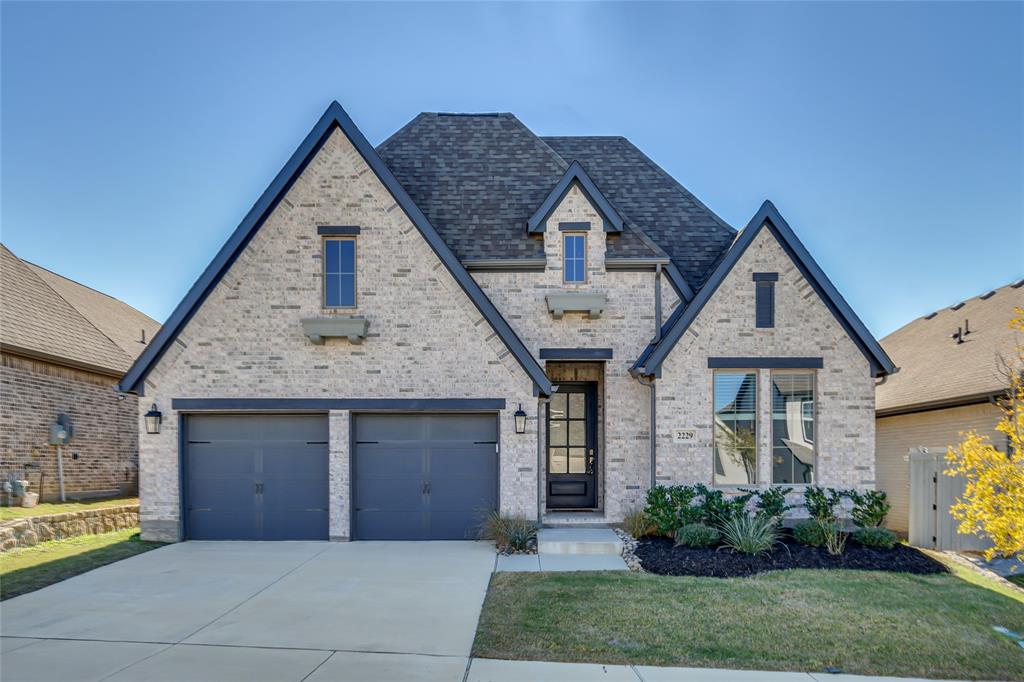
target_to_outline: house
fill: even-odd
[[[140,435],[143,536],[161,539],[433,539],[470,537],[488,508],[556,524],[609,524],[640,507],[651,484],[701,481],[727,487],[784,483],[874,487],[874,381],[893,365],[772,204],[767,201],[739,234],[632,144],[620,137],[538,137],[512,114],[420,114],[375,149],[337,102],[333,102],[120,383],[140,396],[140,413],[156,405],[161,425]],[[721,446],[718,427],[736,435]]]
[[[75,498],[132,494],[137,490],[138,462],[137,396],[119,394],[114,387],[160,328],[157,322],[123,302],[19,258],[0,243],[0,450],[0,472],[4,475],[26,473],[45,501],[59,498],[60,488],[56,447],[49,444],[50,428],[62,414],[69,420],[74,434],[61,454],[64,493]]]
[[[1016,307],[1024,307],[1024,284],[1022,280],[916,319],[883,339],[882,346],[899,368],[898,372],[880,380],[876,392],[876,464],[878,488],[886,492],[892,507],[886,523],[893,530],[905,534],[910,532],[911,482],[911,454],[924,448],[941,459],[948,447],[958,442],[960,433],[972,430],[989,437],[994,447],[1006,450],[1007,437],[994,429],[1003,414],[994,401],[1006,392],[1009,383],[1002,361],[1014,358],[1016,346],[1024,341],[1009,325]],[[921,501],[930,508],[933,494]]]

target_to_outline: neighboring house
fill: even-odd
[[[74,498],[136,492],[138,469],[137,397],[116,392],[116,383],[160,328],[158,323],[127,304],[19,258],[0,243],[0,473],[40,473],[43,501],[58,498],[57,447],[48,444],[51,426],[61,414],[69,416],[74,436],[62,455],[65,492]]]
[[[989,437],[995,447],[1006,450],[1007,437],[994,429],[1002,414],[994,401],[1005,392],[1009,384],[1002,361],[1014,359],[1016,345],[1024,342],[1024,335],[1009,329],[1015,306],[1024,307],[1024,284],[1022,280],[917,319],[889,335],[880,342],[899,369],[879,382],[876,393],[876,464],[878,488],[885,491],[892,506],[886,525],[905,535],[909,530],[910,506],[910,453],[925,448],[942,456],[949,446],[957,443],[961,432],[972,430]]]
[[[621,137],[538,137],[511,114],[420,114],[375,150],[337,102],[332,104],[121,382],[122,389],[145,395],[140,412],[155,403],[163,418],[160,433],[140,435],[143,536],[150,538],[379,539],[469,537],[487,509],[558,523],[614,523],[642,505],[647,489],[656,482],[712,483],[731,490],[739,486],[816,482],[843,487],[874,487],[874,380],[893,369],[887,357],[769,201],[739,234],[633,145]],[[715,450],[716,428],[737,434]]]

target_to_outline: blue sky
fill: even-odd
[[[881,337],[917,316],[1024,277],[1024,3],[615,4],[37,3],[3,2],[0,57],[0,237],[18,255],[116,296],[160,320],[166,317],[333,98],[339,100],[374,144],[421,111],[513,111],[538,134],[626,135],[732,225],[741,228],[766,198],[770,198],[874,333]]]

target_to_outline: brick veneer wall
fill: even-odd
[[[64,448],[63,464],[66,494],[113,491],[124,494],[134,494],[137,489],[138,463],[137,398],[131,394],[120,399],[114,390],[115,378],[2,353],[0,357],[0,472],[17,472],[29,465],[38,465],[43,473],[41,499],[46,502],[58,498],[56,448],[48,444],[49,427],[60,413],[68,413],[74,428],[74,436],[70,445]]]
[[[515,434],[513,414],[521,402],[533,418],[537,411],[532,382],[340,129],[336,129],[146,379],[146,398],[139,407],[141,478],[141,527],[145,539],[178,540],[180,524],[178,445],[178,417],[170,403],[177,397],[506,398],[507,406],[500,418],[501,448],[500,498],[503,511],[536,516],[536,419],[530,420],[527,434]],[[358,308],[338,313],[321,309],[322,278],[320,225],[357,225]],[[340,540],[349,536],[349,412],[333,411],[329,418],[330,536]],[[368,339],[357,345],[335,338],[316,346],[302,334],[301,318],[333,314],[364,315],[370,320]],[[161,434],[145,435],[141,416],[155,400],[165,417]]]
[[[822,357],[824,368],[816,371],[815,432],[817,451],[816,483],[824,486],[875,488],[874,433],[874,383],[867,360],[767,229],[760,233],[664,362],[662,378],[657,381],[658,455],[657,479],[665,483],[713,482],[712,418],[713,372],[707,365],[708,356],[767,356]],[[758,369],[758,477],[761,485],[770,481],[771,396],[770,369]],[[780,275],[775,287],[775,328],[755,329],[755,286],[751,276],[755,272],[776,272]],[[672,428],[695,428],[697,438],[692,442],[680,445],[672,441]]]

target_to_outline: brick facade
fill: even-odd
[[[536,415],[544,415],[529,378],[347,138],[336,129],[145,379],[146,395],[139,408],[143,535],[148,539],[176,540],[180,534],[178,415],[170,406],[174,398],[230,397],[505,398],[508,406],[500,416],[500,498],[502,511],[537,517],[545,447]],[[763,231],[665,362],[657,387],[659,480],[690,483],[711,481],[711,372],[707,367],[708,356],[813,356],[825,358],[817,380],[818,480],[825,485],[872,487],[874,475],[874,386],[868,362],[767,231]],[[602,364],[547,363],[551,379],[596,378],[601,390],[599,520],[614,522],[641,505],[650,481],[650,389],[629,374],[629,368],[655,334],[655,272],[608,271],[605,267],[606,238],[600,216],[580,190],[572,188],[550,217],[543,238],[548,261],[544,272],[473,272],[473,276],[535,358],[541,348],[612,348],[613,359]],[[321,309],[321,243],[317,225],[358,225],[358,308],[340,312]],[[337,540],[349,536],[349,411],[334,411],[329,414],[330,535]],[[367,316],[370,333],[362,345],[335,338],[315,346],[301,333],[301,318],[335,314]],[[558,222],[591,222],[587,243],[588,277],[583,284],[562,282],[562,235]],[[571,312],[556,321],[547,310],[545,294],[567,288],[607,293],[607,306],[598,320]],[[778,271],[775,329],[754,329],[754,271]],[[161,435],[145,435],[141,416],[155,400],[166,417]],[[770,424],[768,370],[761,370],[760,393],[761,424]],[[768,478],[769,428],[761,426],[759,459],[763,482]],[[675,427],[697,428],[696,443],[675,445],[670,435]],[[515,435],[512,413],[521,403],[530,415],[526,434]],[[666,318],[678,301],[666,279],[662,287]]]
[[[138,481],[138,432],[136,419],[139,399],[133,395],[119,395],[114,391],[115,378],[3,353],[0,357],[0,472],[19,472],[31,464],[30,472],[42,471],[41,500],[50,501],[58,498],[56,448],[48,444],[49,427],[60,413],[69,414],[74,429],[73,441],[64,450],[63,465],[66,494],[107,493],[135,494]]]

